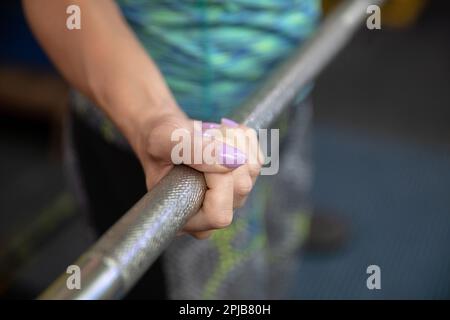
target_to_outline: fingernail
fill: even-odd
[[[243,153],[238,149],[226,144],[222,144],[222,145],[219,149],[218,159],[219,163],[220,164],[228,168],[232,168],[233,169],[245,164],[245,163],[247,159],[245,154]]]
[[[202,129],[204,130],[211,129],[215,129],[220,128],[220,124],[212,122],[203,122],[202,125]]]
[[[221,119],[221,124],[222,124],[229,127],[234,128],[238,127],[239,125],[238,123],[230,119],[224,118]]]

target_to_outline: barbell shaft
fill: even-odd
[[[198,211],[203,201],[206,189],[206,185],[203,174],[189,167],[181,165],[175,167],[149,192],[137,203],[117,222],[85,253],[74,264],[81,269],[81,289],[68,289],[67,280],[70,274],[64,273],[45,291],[37,299],[117,299],[123,297],[135,284],[181,229],[189,217]],[[255,129],[267,128],[292,101],[298,92],[312,81],[349,40],[365,16],[368,6],[372,4],[381,4],[382,0],[347,0],[329,15],[319,28],[315,35],[300,48],[285,62],[272,73],[267,80],[231,117],[237,121]]]

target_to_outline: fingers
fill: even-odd
[[[148,190],[152,189],[165,175],[169,173],[169,171],[173,168],[173,164],[162,163],[149,161],[145,161],[145,163],[143,163],[143,167],[145,175],[146,185]]]
[[[212,235],[213,231],[211,229],[210,231],[196,232],[191,233],[191,235],[195,237],[195,238],[199,240],[203,240],[207,239]]]
[[[246,155],[248,159],[246,164],[238,168],[233,171],[234,181],[234,208],[241,208],[244,204],[256,180],[260,173],[262,164],[264,160],[262,156],[262,153],[259,147],[256,131],[252,129],[242,126],[240,126],[246,139],[245,144]]]
[[[255,131],[244,126],[225,121],[221,124],[195,122],[186,118],[174,117],[167,117],[152,129],[151,140],[148,144],[149,163],[146,169],[147,185],[153,185],[171,169],[174,164],[185,164],[205,173],[207,188],[203,204],[199,212],[192,217],[183,228],[183,232],[188,233],[198,239],[205,239],[209,237],[213,230],[225,228],[231,224],[233,219],[233,209],[242,207],[252,189],[260,170],[263,161]]]
[[[203,138],[202,149],[202,159],[193,163],[186,163],[190,166],[199,171],[207,173],[226,173],[245,164],[247,160],[246,154],[241,150],[231,144],[229,144],[218,139]]]
[[[248,165],[245,165],[237,169],[232,172],[234,185],[233,186],[233,190],[234,194],[233,199],[233,208],[241,208],[244,204],[249,194],[253,187],[254,182],[249,174]]]
[[[233,217],[233,208],[234,182],[232,173],[211,173],[205,174],[205,178],[208,189],[206,192],[204,201],[202,206],[198,213],[193,216],[187,223],[184,228],[184,231],[191,233],[225,228],[231,224]]]
[[[152,161],[164,164],[184,164],[202,172],[208,172],[223,173],[228,172],[246,163],[247,157],[245,153],[226,141],[212,134],[210,130],[219,127],[219,125],[211,124],[203,128],[201,122],[179,117],[168,116],[160,120],[158,124],[154,124],[147,143],[147,151]]]
[[[233,209],[239,208],[243,206],[254,185],[257,176],[257,172],[250,172],[248,165],[244,165],[228,173],[206,173],[205,178],[207,183],[208,189],[206,193],[203,205],[199,212],[190,219],[185,226],[184,231],[191,234],[195,237],[199,239],[207,238],[210,234],[196,234],[202,232],[225,228],[231,224],[233,219]]]

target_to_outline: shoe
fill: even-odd
[[[325,211],[315,210],[311,216],[310,221],[309,232],[303,244],[303,252],[310,253],[330,253],[343,248],[348,241],[350,233],[350,226],[349,221],[339,215],[331,213]]]

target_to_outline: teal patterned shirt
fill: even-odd
[[[179,105],[192,118],[201,120],[216,121],[228,114],[250,94],[274,65],[285,58],[315,30],[320,14],[320,0],[124,0],[116,0],[127,20],[145,48],[161,70]]]

